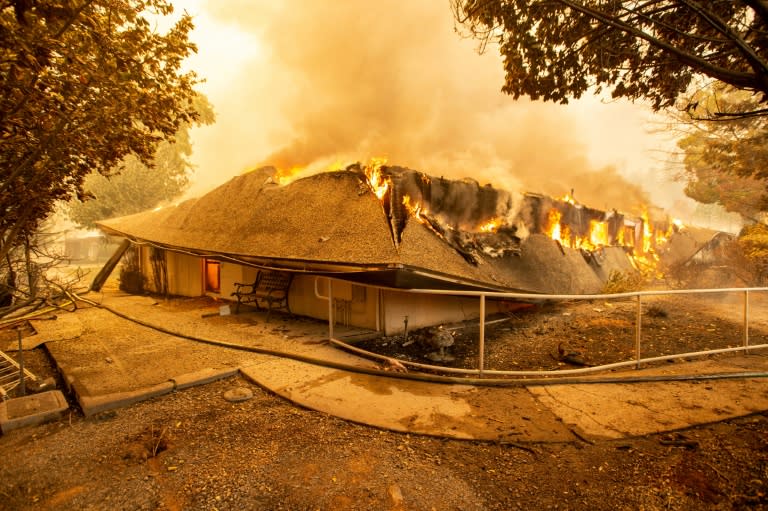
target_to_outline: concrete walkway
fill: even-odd
[[[93,306],[45,322],[44,332],[38,332],[33,344],[44,341],[86,416],[238,374],[299,405],[359,423],[397,431],[457,438],[517,442],[557,442],[638,436],[708,423],[768,410],[768,378],[760,377],[679,382],[593,383],[489,387],[421,382],[386,376],[374,376],[267,355],[195,342],[142,326]],[[250,311],[236,316],[218,316],[220,304],[195,300],[157,301],[151,298],[110,293],[88,297],[131,317],[184,334],[267,350],[283,351],[360,368],[379,368],[375,363],[338,350],[325,342],[326,324],[274,314],[266,324],[264,314]],[[682,363],[619,374],[625,376],[745,373],[768,373],[768,356],[764,353]],[[0,427],[5,408],[0,404]],[[61,320],[63,334],[54,327]]]

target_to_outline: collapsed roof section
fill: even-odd
[[[476,289],[556,294],[597,293],[612,270],[629,271],[633,266],[624,247],[607,245],[593,250],[569,248],[546,233],[553,211],[557,211],[570,236],[588,232],[590,223],[598,218],[608,225],[609,237],[617,241],[633,228],[619,213],[597,211],[538,195],[517,195],[469,180],[434,178],[407,168],[379,166],[374,177],[370,168],[353,165],[342,171],[321,173],[280,186],[273,179],[275,168],[267,167],[236,177],[200,198],[171,207],[101,222],[100,227],[109,234],[206,257],[234,260],[246,264],[328,275],[353,281],[402,288]]]

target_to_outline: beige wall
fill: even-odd
[[[444,295],[436,295],[416,294],[391,290],[383,290],[384,331],[386,335],[395,335],[403,332],[405,327],[404,320],[408,316],[408,329],[411,330],[440,324],[457,322],[479,318],[479,298],[473,297],[460,297]],[[499,311],[499,306],[497,302],[486,300],[486,315],[492,314]]]
[[[258,269],[229,262],[221,262],[220,267],[220,293],[207,292],[206,295],[217,297],[228,300],[236,299],[237,298],[230,295],[236,290],[235,283],[253,283]]]
[[[199,296],[203,294],[203,271],[202,260],[195,256],[166,251],[166,266],[168,281],[168,293],[172,295],[185,296]],[[140,266],[143,274],[146,278],[145,287],[148,291],[157,292],[154,281],[152,264],[150,258],[150,247],[142,246],[140,250]]]
[[[202,261],[199,257],[171,252],[166,252],[169,294],[183,296],[199,296],[203,294],[203,265]]]
[[[336,324],[355,326],[363,328],[376,329],[377,289],[336,279],[330,279],[332,283],[332,295],[334,302],[334,316]],[[315,282],[317,278],[317,291],[320,296],[324,297],[328,296],[328,278],[309,275],[299,274],[294,277],[289,295],[289,306],[293,313],[328,321],[328,301],[317,296],[315,290]]]
[[[442,295],[432,295],[416,294],[393,290],[384,290],[340,280],[304,274],[295,274],[288,294],[291,313],[328,321],[328,302],[325,298],[328,294],[328,281],[332,282],[335,324],[382,330],[387,336],[402,333],[405,327],[404,320],[407,315],[409,330],[440,324],[475,319],[479,318],[479,298],[466,298]],[[229,262],[222,262],[220,266],[220,293],[205,292],[203,274],[205,261],[199,257],[167,252],[168,281],[170,294],[185,296],[200,296],[204,294],[227,300],[232,300],[231,294],[235,289],[235,282],[249,283],[254,282],[258,269]],[[147,247],[142,247],[141,254],[142,269],[147,278],[147,288],[153,291],[152,269]],[[486,314],[492,314],[500,310],[497,302],[486,300]]]

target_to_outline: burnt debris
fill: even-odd
[[[553,212],[563,230],[556,239],[563,247],[577,248],[588,262],[596,263],[601,249],[606,246],[621,246],[637,254],[645,253],[643,238],[644,219],[627,217],[616,210],[604,211],[591,208],[567,199],[560,200],[537,194],[515,194],[495,188],[489,184],[481,186],[477,181],[468,178],[457,180],[438,178],[405,167],[381,165],[374,168],[357,163],[349,166],[346,170],[357,173],[362,185],[370,187],[381,201],[395,247],[399,249],[405,229],[410,221],[418,221],[443,240],[472,265],[482,263],[482,255],[494,258],[520,255],[522,242],[531,234],[551,234]],[[596,222],[604,226],[604,236],[599,242],[589,240]],[[654,223],[653,232],[665,232],[667,226]],[[370,178],[375,172],[375,182]],[[587,245],[582,244],[583,239],[588,241]]]
[[[378,169],[387,189],[379,195],[385,215],[388,221],[394,245],[398,248],[409,221],[419,221],[458,252],[465,260],[476,265],[480,262],[479,251],[493,257],[520,253],[521,238],[515,224],[504,219],[514,208],[513,196],[505,191],[496,189],[489,185],[480,186],[478,182],[471,179],[453,180],[432,177],[420,172],[401,167],[382,166]],[[367,179],[365,170],[358,164],[354,164],[346,169],[358,173],[364,183]]]

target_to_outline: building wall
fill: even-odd
[[[187,296],[201,296],[203,293],[203,272],[202,262],[199,257],[166,251],[166,255],[168,279],[168,291],[170,295]]]
[[[185,254],[165,251],[168,293],[172,295],[183,296],[201,296],[203,292],[203,266],[201,258]],[[141,271],[145,278],[145,290],[152,292],[160,292],[155,285],[154,270],[150,254],[150,247],[141,246],[139,261]]]
[[[416,294],[393,290],[383,290],[384,331],[385,335],[393,335],[402,333],[405,328],[405,318],[408,317],[408,330],[443,324],[475,319],[479,318],[480,297],[461,297],[457,296]],[[486,316],[500,311],[501,305],[497,302],[486,299]]]
[[[155,288],[153,276],[153,270],[150,258],[150,247],[146,246],[139,246],[139,265],[141,272],[145,278],[144,289],[150,292],[158,292]]]
[[[231,296],[236,289],[235,283],[253,283],[255,279],[258,270],[256,268],[245,266],[230,262],[220,262],[220,292],[216,293],[208,291],[206,295],[217,297],[228,300],[237,299]]]
[[[328,297],[328,281],[332,281],[332,295],[334,303],[334,316],[336,324],[354,326],[362,328],[377,329],[377,313],[376,315],[378,289],[335,279],[300,274],[294,277],[289,295],[289,306],[293,313],[328,321],[328,300],[317,296]],[[314,286],[317,278],[317,294]]]
[[[406,316],[409,330],[447,323],[452,323],[479,318],[479,298],[416,294],[393,290],[385,290],[335,279],[304,274],[295,274],[289,292],[289,307],[293,314],[328,321],[328,282],[332,283],[335,325],[345,325],[383,331],[387,336],[404,332]],[[229,262],[220,262],[220,289],[218,293],[205,290],[204,258],[170,252],[166,252],[169,294],[183,296],[196,296],[207,295],[231,301],[236,282],[250,283],[255,280],[258,269]],[[141,261],[143,272],[147,278],[147,289],[155,292],[148,247],[141,247]],[[503,307],[497,302],[486,299],[486,314],[498,313]]]

